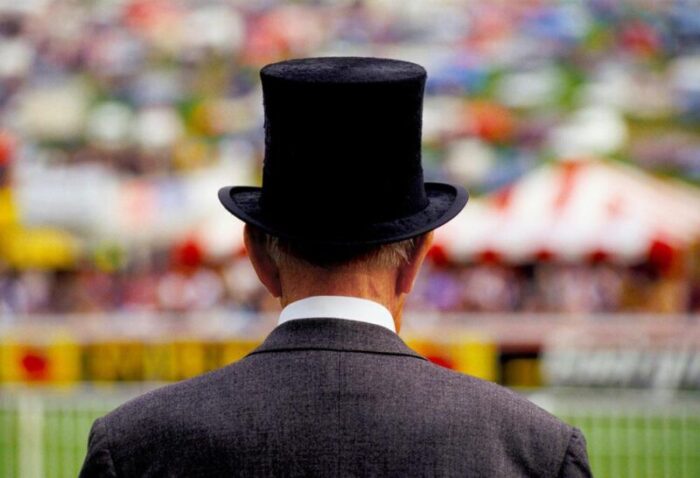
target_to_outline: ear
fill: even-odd
[[[415,248],[414,253],[407,262],[401,265],[398,272],[396,286],[396,294],[409,294],[413,287],[415,280],[429,250],[432,245],[435,232],[431,231],[417,238],[418,243]]]
[[[253,267],[259,279],[270,293],[275,297],[280,297],[282,292],[279,270],[263,245],[253,237],[250,226],[246,224],[244,228],[244,244]]]

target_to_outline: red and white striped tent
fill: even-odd
[[[538,168],[511,185],[484,197],[473,199],[458,217],[437,231],[437,243],[452,261],[473,261],[492,259],[513,263],[547,259],[570,261],[605,259],[622,262],[644,261],[656,249],[681,250],[700,237],[700,189],[678,181],[656,178],[634,167],[617,162],[597,160],[556,162]]]

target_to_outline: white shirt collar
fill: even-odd
[[[382,326],[396,333],[394,319],[389,310],[379,303],[363,298],[344,296],[312,296],[291,303],[284,307],[279,317],[278,325],[291,320],[310,318],[333,318],[360,321]]]

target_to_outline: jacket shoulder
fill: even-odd
[[[101,418],[96,422],[103,436],[101,443],[108,451],[117,471],[128,476],[134,469],[145,475],[158,475],[172,469],[190,470],[194,476],[208,473],[208,463],[216,462],[215,457],[198,456],[208,453],[207,446],[202,447],[202,440],[207,440],[208,431],[212,428],[211,420],[230,421],[225,401],[220,398],[225,394],[234,399],[240,374],[235,372],[244,365],[241,361],[199,376],[152,390],[124,403]],[[176,450],[189,450],[188,455],[178,454]],[[198,458],[192,461],[193,453]],[[195,469],[201,465],[203,470]]]
[[[173,414],[187,414],[193,412],[217,390],[227,386],[233,385],[236,377],[234,371],[239,367],[237,362],[225,367],[182,381],[165,385],[161,387],[146,392],[125,402],[106,415],[103,419],[112,426],[125,422],[132,422],[137,420],[144,424],[149,421],[171,418]]]
[[[502,463],[495,463],[497,469],[530,476],[557,476],[563,465],[572,441],[577,430],[559,419],[518,393],[497,384],[441,367],[431,363],[423,363],[433,394],[433,407],[440,407],[453,423],[449,428],[462,433],[465,443],[482,443],[485,457],[492,460],[498,456]]]

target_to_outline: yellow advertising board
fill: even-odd
[[[81,351],[79,345],[68,336],[59,336],[45,342],[33,343],[7,338],[0,343],[0,380],[7,382],[17,382],[38,383],[47,382],[63,384],[72,383],[82,379],[81,366]]]
[[[0,342],[0,381],[7,382],[40,383],[112,382],[163,381],[176,381],[190,378],[240,360],[259,345],[260,341],[251,339],[233,339],[211,340],[191,338],[176,338],[168,340],[119,339],[113,340],[97,340],[82,344],[67,335],[57,335],[35,343],[25,339],[13,339],[7,337]],[[437,364],[488,380],[496,380],[498,376],[498,355],[496,345],[492,342],[473,335],[463,334],[450,337],[448,341],[437,342],[423,338],[408,339],[408,345]]]
[[[494,381],[498,380],[498,347],[494,342],[483,337],[468,333],[452,334],[449,339],[437,341],[429,339],[415,337],[406,341],[409,346],[436,364],[464,373],[469,374],[487,380]]]

